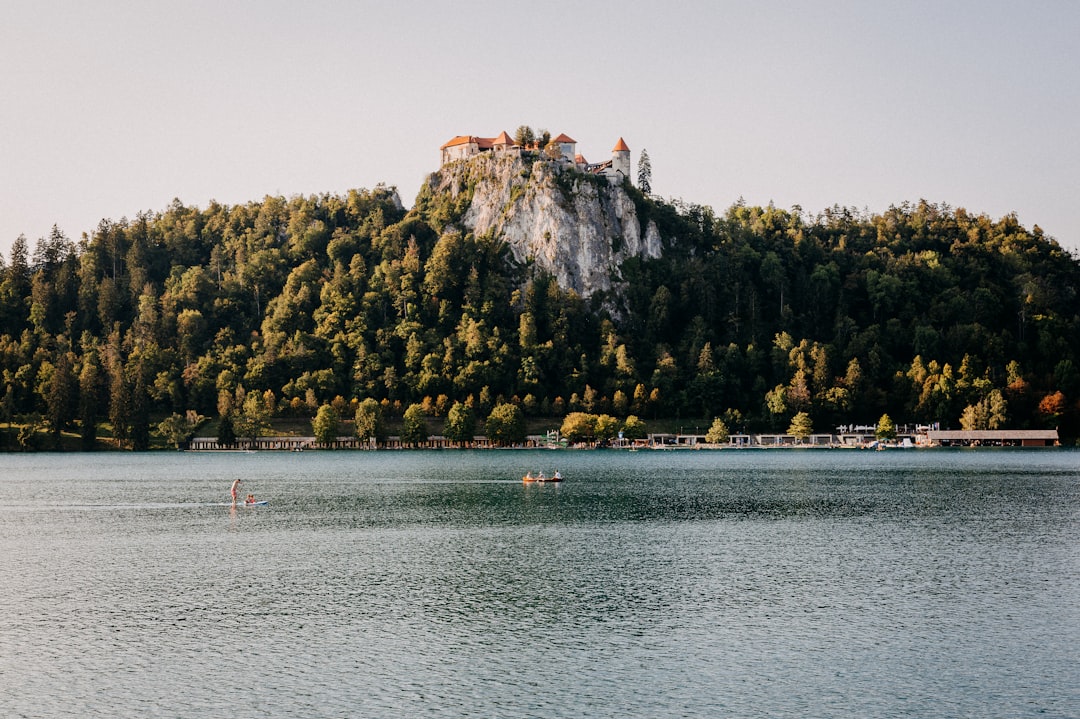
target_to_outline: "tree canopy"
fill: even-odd
[[[737,203],[721,213],[702,205],[660,200],[627,186],[640,217],[655,223],[663,240],[663,257],[626,259],[613,289],[584,298],[559,286],[554,277],[517,262],[499,239],[462,230],[467,199],[423,189],[412,210],[402,209],[392,188],[193,207],[176,200],[162,211],[102,222],[75,243],[56,228],[33,247],[21,236],[0,268],[0,409],[6,422],[78,434],[92,447],[103,425],[122,447],[147,447],[152,427],[186,412],[219,417],[219,435],[249,437],[265,433],[272,417],[313,417],[319,407],[340,397],[366,437],[381,431],[382,414],[400,418],[411,404],[427,416],[443,417],[458,402],[482,422],[498,405],[513,405],[525,415],[714,418],[726,409],[739,417],[740,431],[779,431],[801,412],[822,428],[871,422],[886,413],[900,422],[940,422],[942,426],[1059,427],[1063,435],[1076,437],[1080,407],[1080,262],[1037,227],[1025,230],[1011,214],[998,220],[942,204],[906,203],[876,214],[835,206],[817,214]],[[173,418],[167,436],[179,437],[183,425]],[[10,449],[18,444],[13,430],[0,435]]]

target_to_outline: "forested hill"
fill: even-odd
[[[517,265],[500,239],[457,230],[470,198],[424,190],[407,212],[390,188],[197,208],[176,202],[159,213],[103,222],[76,244],[57,230],[32,247],[20,237],[0,271],[0,421],[82,433],[88,447],[105,428],[128,446],[145,447],[155,422],[190,409],[213,418],[256,393],[276,414],[311,417],[322,403],[375,398],[391,413],[418,402],[437,417],[455,401],[469,402],[480,417],[501,400],[519,404],[526,414],[556,417],[573,410],[644,417],[726,418],[732,429],[786,428],[794,412],[805,411],[822,431],[843,423],[873,424],[885,412],[899,422],[936,422],[949,426],[1053,427],[1075,437],[1080,406],[1080,264],[1054,241],[1006,216],[1000,220],[923,202],[869,215],[834,207],[816,216],[739,204],[718,215],[707,207],[657,201],[627,186],[642,222],[655,222],[663,241],[662,258],[628,258],[621,267],[623,281],[584,300],[529,263]]]

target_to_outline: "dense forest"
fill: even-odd
[[[457,224],[469,201],[422,190],[412,211],[403,209],[391,188],[197,208],[176,201],[161,212],[101,223],[76,243],[56,228],[33,246],[20,236],[0,267],[0,420],[5,448],[42,446],[74,432],[89,449],[104,435],[121,446],[145,449],[156,426],[168,416],[255,423],[254,432],[271,417],[313,418],[327,404],[347,416],[364,400],[375,400],[388,416],[402,416],[412,404],[438,419],[459,403],[483,419],[498,405],[516,405],[525,416],[560,418],[572,412],[606,413],[615,417],[724,419],[733,430],[784,429],[795,414],[804,412],[824,432],[843,424],[873,424],[884,412],[900,422],[940,422],[943,428],[1056,427],[1075,438],[1080,414],[1080,263],[1037,227],[1028,232],[1012,215],[998,220],[927,202],[899,205],[877,215],[836,206],[817,215],[738,203],[719,214],[701,205],[659,201],[627,185],[640,216],[657,224],[664,242],[663,258],[628,260],[618,290],[581,298],[532,266],[517,264],[497,237],[471,235]]]

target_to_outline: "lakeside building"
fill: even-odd
[[[877,439],[874,426],[843,427],[837,434],[813,434],[800,442],[792,434],[731,434],[722,446],[744,448],[795,447],[872,448],[888,446],[900,448],[965,446],[978,447],[1050,447],[1059,445],[1058,430],[943,430],[921,425],[916,427],[899,427],[895,437],[886,444]],[[716,447],[707,443],[704,434],[696,433],[683,434],[655,433],[648,436],[647,446],[662,448]]]
[[[1050,447],[1059,445],[1058,430],[939,430],[920,425],[915,433],[904,427],[888,445],[878,442],[871,427],[849,427],[847,432],[835,434],[815,433],[800,441],[792,434],[730,434],[727,441],[719,446],[737,448],[874,448],[887,446],[900,448],[965,446],[974,447]],[[401,449],[407,447],[398,436],[390,436],[382,443],[360,440],[353,436],[340,436],[331,446],[320,445],[313,436],[265,436],[256,438],[239,438],[232,444],[222,444],[214,437],[196,437],[189,441],[188,449],[192,451],[298,451],[327,448],[344,449]],[[653,433],[643,440],[621,440],[611,446],[656,449],[681,449],[714,448],[718,445],[708,443],[703,433]],[[532,448],[565,446],[556,430],[546,435],[528,435],[521,447]],[[437,449],[461,446],[440,435],[431,435],[416,447]],[[470,446],[474,448],[489,448],[495,445],[485,436],[477,434]]]

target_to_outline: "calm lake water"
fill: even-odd
[[[742,451],[541,451],[199,454],[0,455],[0,717],[1080,717],[1080,452],[1072,451]],[[236,477],[268,507],[227,507],[229,484]],[[562,485],[523,485],[519,477],[527,470],[564,473]]]

